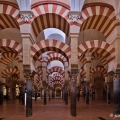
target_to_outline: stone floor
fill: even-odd
[[[85,101],[82,97],[79,102],[78,100],[77,103],[77,116],[75,117],[70,116],[70,100],[68,105],[64,105],[64,101],[62,99],[56,98],[57,99],[52,99],[52,101],[47,101],[47,105],[43,105],[43,101],[40,99],[39,99],[35,102],[33,99],[33,115],[30,117],[26,117],[25,113],[26,111],[26,109],[24,105],[21,105],[18,100],[14,100],[4,101],[4,104],[2,105],[0,105],[0,118],[6,118],[2,120],[105,120],[113,120],[113,117],[110,117],[110,114],[113,113],[113,103],[112,103],[109,105],[107,105],[105,101],[96,100],[92,101],[90,99],[90,104],[88,105],[85,104]],[[115,118],[115,120],[120,120],[120,118]],[[105,118],[103,119],[97,118],[99,117]]]

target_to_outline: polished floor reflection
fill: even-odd
[[[77,116],[75,117],[70,116],[70,100],[68,105],[64,105],[64,101],[61,99],[57,98],[55,99],[50,100],[52,101],[47,101],[47,105],[43,105],[43,101],[40,99],[39,99],[36,101],[35,102],[33,98],[33,113],[32,117],[26,117],[25,114],[26,110],[25,106],[21,105],[18,100],[14,100],[4,101],[4,104],[2,105],[0,105],[0,118],[6,118],[3,120],[105,120],[113,120],[113,117],[110,117],[110,114],[113,113],[113,104],[107,105],[108,104],[104,101],[100,100],[96,100],[92,101],[90,99],[90,104],[88,105],[85,104],[85,101],[82,97],[79,102],[78,100],[77,103]],[[119,120],[120,118],[115,118],[115,120]],[[105,119],[102,119],[103,118]]]

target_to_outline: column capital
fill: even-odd
[[[92,52],[89,52],[85,54],[85,59],[86,57],[87,61],[91,61],[92,56]]]
[[[82,15],[83,14],[79,11],[70,11],[69,14],[69,19],[73,20],[72,21],[76,23],[81,17]]]
[[[70,33],[70,37],[73,38],[79,38],[79,33]]]
[[[31,10],[27,11],[29,10],[24,10],[23,12],[23,10],[19,12],[20,14],[21,19],[22,19],[26,22],[24,23],[28,23],[30,19],[32,19],[33,12]]]
[[[46,56],[42,56],[42,61],[41,59],[42,67],[47,67],[48,57]]]

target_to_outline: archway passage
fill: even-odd
[[[99,72],[103,74],[104,77],[107,76],[107,70],[105,68],[101,67],[95,67],[97,68],[92,68],[90,71],[91,75],[92,74],[96,72]]]
[[[19,25],[15,18],[12,17],[12,16],[5,14],[0,14],[0,21],[1,19],[0,28],[1,30],[7,28],[15,28],[19,29]]]
[[[47,54],[48,56],[48,65],[51,61],[56,60],[57,60],[63,63],[64,65],[64,62],[68,61],[66,59],[62,54],[54,52],[51,52]]]
[[[114,7],[109,4],[104,3],[100,4],[96,2],[93,3],[95,4],[91,3],[84,5],[82,12],[82,15],[83,17],[79,22],[81,26],[81,30],[79,31],[82,31],[86,29],[95,29],[101,31],[101,33],[103,33],[105,37],[108,37],[113,29],[114,29],[116,25],[115,22],[116,18],[115,15],[115,11]]]
[[[58,53],[61,53],[64,57],[65,55],[65,57],[67,60],[71,57],[70,52],[70,47],[68,45],[61,42],[53,39],[54,40],[43,40],[39,42],[38,42],[32,46],[31,47],[31,58],[35,60],[36,61],[42,53],[49,51],[54,51]]]
[[[11,52],[3,52],[1,58],[0,62],[5,65],[6,65],[10,62],[15,60],[19,60],[18,55],[18,53],[17,52],[13,52],[9,51]]]
[[[13,40],[7,39],[0,39],[0,49],[1,47],[0,52],[4,52],[13,50],[14,52],[18,52],[18,54],[22,56],[22,45],[17,42]]]
[[[104,58],[106,58],[108,62],[108,63],[113,60],[115,59],[115,48],[113,47],[109,44],[100,40],[92,40],[85,42],[80,45],[79,44],[78,51],[79,53],[78,58],[80,59],[86,54],[84,53],[91,52],[95,52],[100,54],[104,56]]]
[[[58,72],[59,74],[63,75],[64,78],[65,72],[62,68],[58,66],[55,66],[51,68],[46,71],[46,75],[47,77],[54,72]]]
[[[47,28],[55,28],[59,29],[65,33],[67,37],[69,33],[69,23],[65,20],[67,19],[65,19],[59,15],[52,13],[45,13],[47,14],[43,14],[34,19],[34,22],[33,20],[32,25],[33,31],[36,37],[37,37],[40,32]]]

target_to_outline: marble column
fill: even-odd
[[[86,75],[86,80],[84,81],[86,81],[85,85],[86,93],[86,104],[89,104],[89,88],[90,78],[91,80],[90,76],[90,72],[91,62],[91,58],[92,54],[93,53],[89,52],[85,54],[85,59],[86,57],[87,61],[85,65]]]
[[[62,88],[62,98],[64,102],[64,85]]]
[[[40,92],[40,96],[42,100],[42,92],[43,88],[41,88]]]
[[[117,74],[115,74],[113,80],[113,87],[114,101],[114,114],[120,114],[120,84],[119,75]]]
[[[37,87],[35,87],[35,101],[37,101],[37,96],[38,92]]]
[[[22,105],[25,105],[25,88],[23,84],[21,90],[21,95]]]
[[[3,85],[0,85],[0,105],[3,105],[3,98],[4,100],[3,95]]]
[[[107,94],[107,104],[110,104],[110,87],[109,83],[108,76],[105,76],[105,83],[107,87],[107,92],[106,90]]]
[[[6,99],[8,102],[9,98],[9,88],[10,87],[6,86]]]
[[[43,104],[46,105],[47,104],[46,93],[46,88],[47,86],[46,81],[43,81],[43,83],[44,95]]]
[[[65,105],[68,105],[68,87],[67,89],[68,85],[68,81],[65,81],[64,90],[64,95]]]
[[[26,117],[28,117],[32,116],[32,81],[27,81],[27,92],[26,105]]]
[[[71,116],[76,116],[76,81],[72,80],[71,83],[71,92],[70,101],[71,99],[70,104],[70,112]]]
[[[110,104],[110,86],[108,82],[107,85],[107,103]]]

